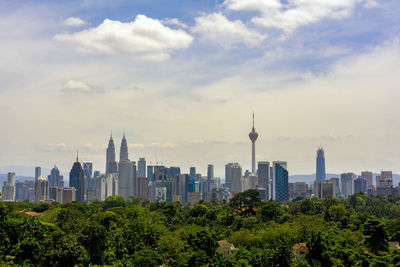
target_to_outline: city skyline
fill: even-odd
[[[400,5],[398,1],[349,0],[331,4],[325,1],[312,1],[319,8],[314,10],[304,2],[270,1],[276,5],[266,6],[259,0],[252,6],[238,0],[221,1],[173,1],[160,11],[158,1],[121,1],[111,4],[106,1],[72,1],[55,3],[48,1],[5,1],[0,3],[0,58],[0,96],[4,103],[0,107],[0,120],[6,129],[0,132],[0,166],[14,165],[51,167],[57,164],[65,178],[73,161],[74,150],[78,147],[83,160],[89,160],[103,172],[109,130],[114,129],[117,149],[125,127],[131,161],[144,157],[147,162],[161,162],[165,165],[176,165],[187,171],[192,166],[205,175],[208,164],[214,164],[216,176],[222,176],[226,162],[239,162],[244,169],[251,170],[248,136],[249,116],[253,110],[257,115],[257,131],[261,134],[257,141],[256,161],[285,160],[291,174],[313,173],[315,169],[315,148],[322,143],[326,149],[326,172],[351,172],[390,170],[400,174],[400,150],[396,142],[400,137],[400,123],[396,117],[399,79],[400,46],[398,34]],[[132,35],[108,43],[107,26],[118,32],[132,31]],[[139,40],[150,28],[155,30],[147,40],[154,46],[150,47]],[[307,15],[307,20],[289,16],[300,12]],[[269,12],[280,15],[267,19]]]

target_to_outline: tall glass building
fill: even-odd
[[[273,200],[280,201],[288,201],[289,199],[289,177],[287,169],[287,162],[283,161],[277,161],[273,162]]]
[[[261,198],[264,200],[270,200],[269,195],[270,177],[269,175],[270,165],[268,161],[261,161],[259,162],[258,163],[258,168],[257,172],[258,178],[258,186],[259,188],[263,188],[266,190],[265,193],[265,199]]]
[[[69,180],[69,186],[72,187],[76,188],[76,200],[80,202],[84,202],[84,186],[85,182],[84,177],[84,171],[81,164],[78,160],[78,156],[77,155],[76,161],[73,165],[69,175],[70,179]]]
[[[321,147],[317,150],[316,167],[316,179],[317,181],[321,181],[325,180],[326,176],[325,167],[325,162],[324,151],[322,147]]]

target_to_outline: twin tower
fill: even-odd
[[[114,173],[118,173],[118,165],[116,161],[116,158],[115,147],[113,139],[112,134],[111,135],[107,149],[106,154],[106,174]],[[124,134],[121,142],[120,153],[120,162],[126,161],[129,160],[128,157],[128,149],[127,142],[125,136],[125,132]]]

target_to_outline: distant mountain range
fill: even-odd
[[[34,177],[35,175],[35,167],[33,166],[26,166],[14,165],[10,165],[8,166],[0,166],[0,174],[2,173],[6,174],[9,172],[15,172],[17,176],[21,176]],[[41,172],[43,176],[46,176],[50,174],[50,169],[46,168],[42,168]]]

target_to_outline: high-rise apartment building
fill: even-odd
[[[273,164],[273,183],[272,181],[273,187],[273,200],[280,201],[288,201],[289,199],[289,182],[288,180],[289,176],[287,168],[287,162],[283,161],[274,161]]]
[[[321,181],[325,180],[326,176],[325,167],[325,162],[324,151],[322,147],[321,147],[317,149],[316,167],[316,179],[317,181]]]

